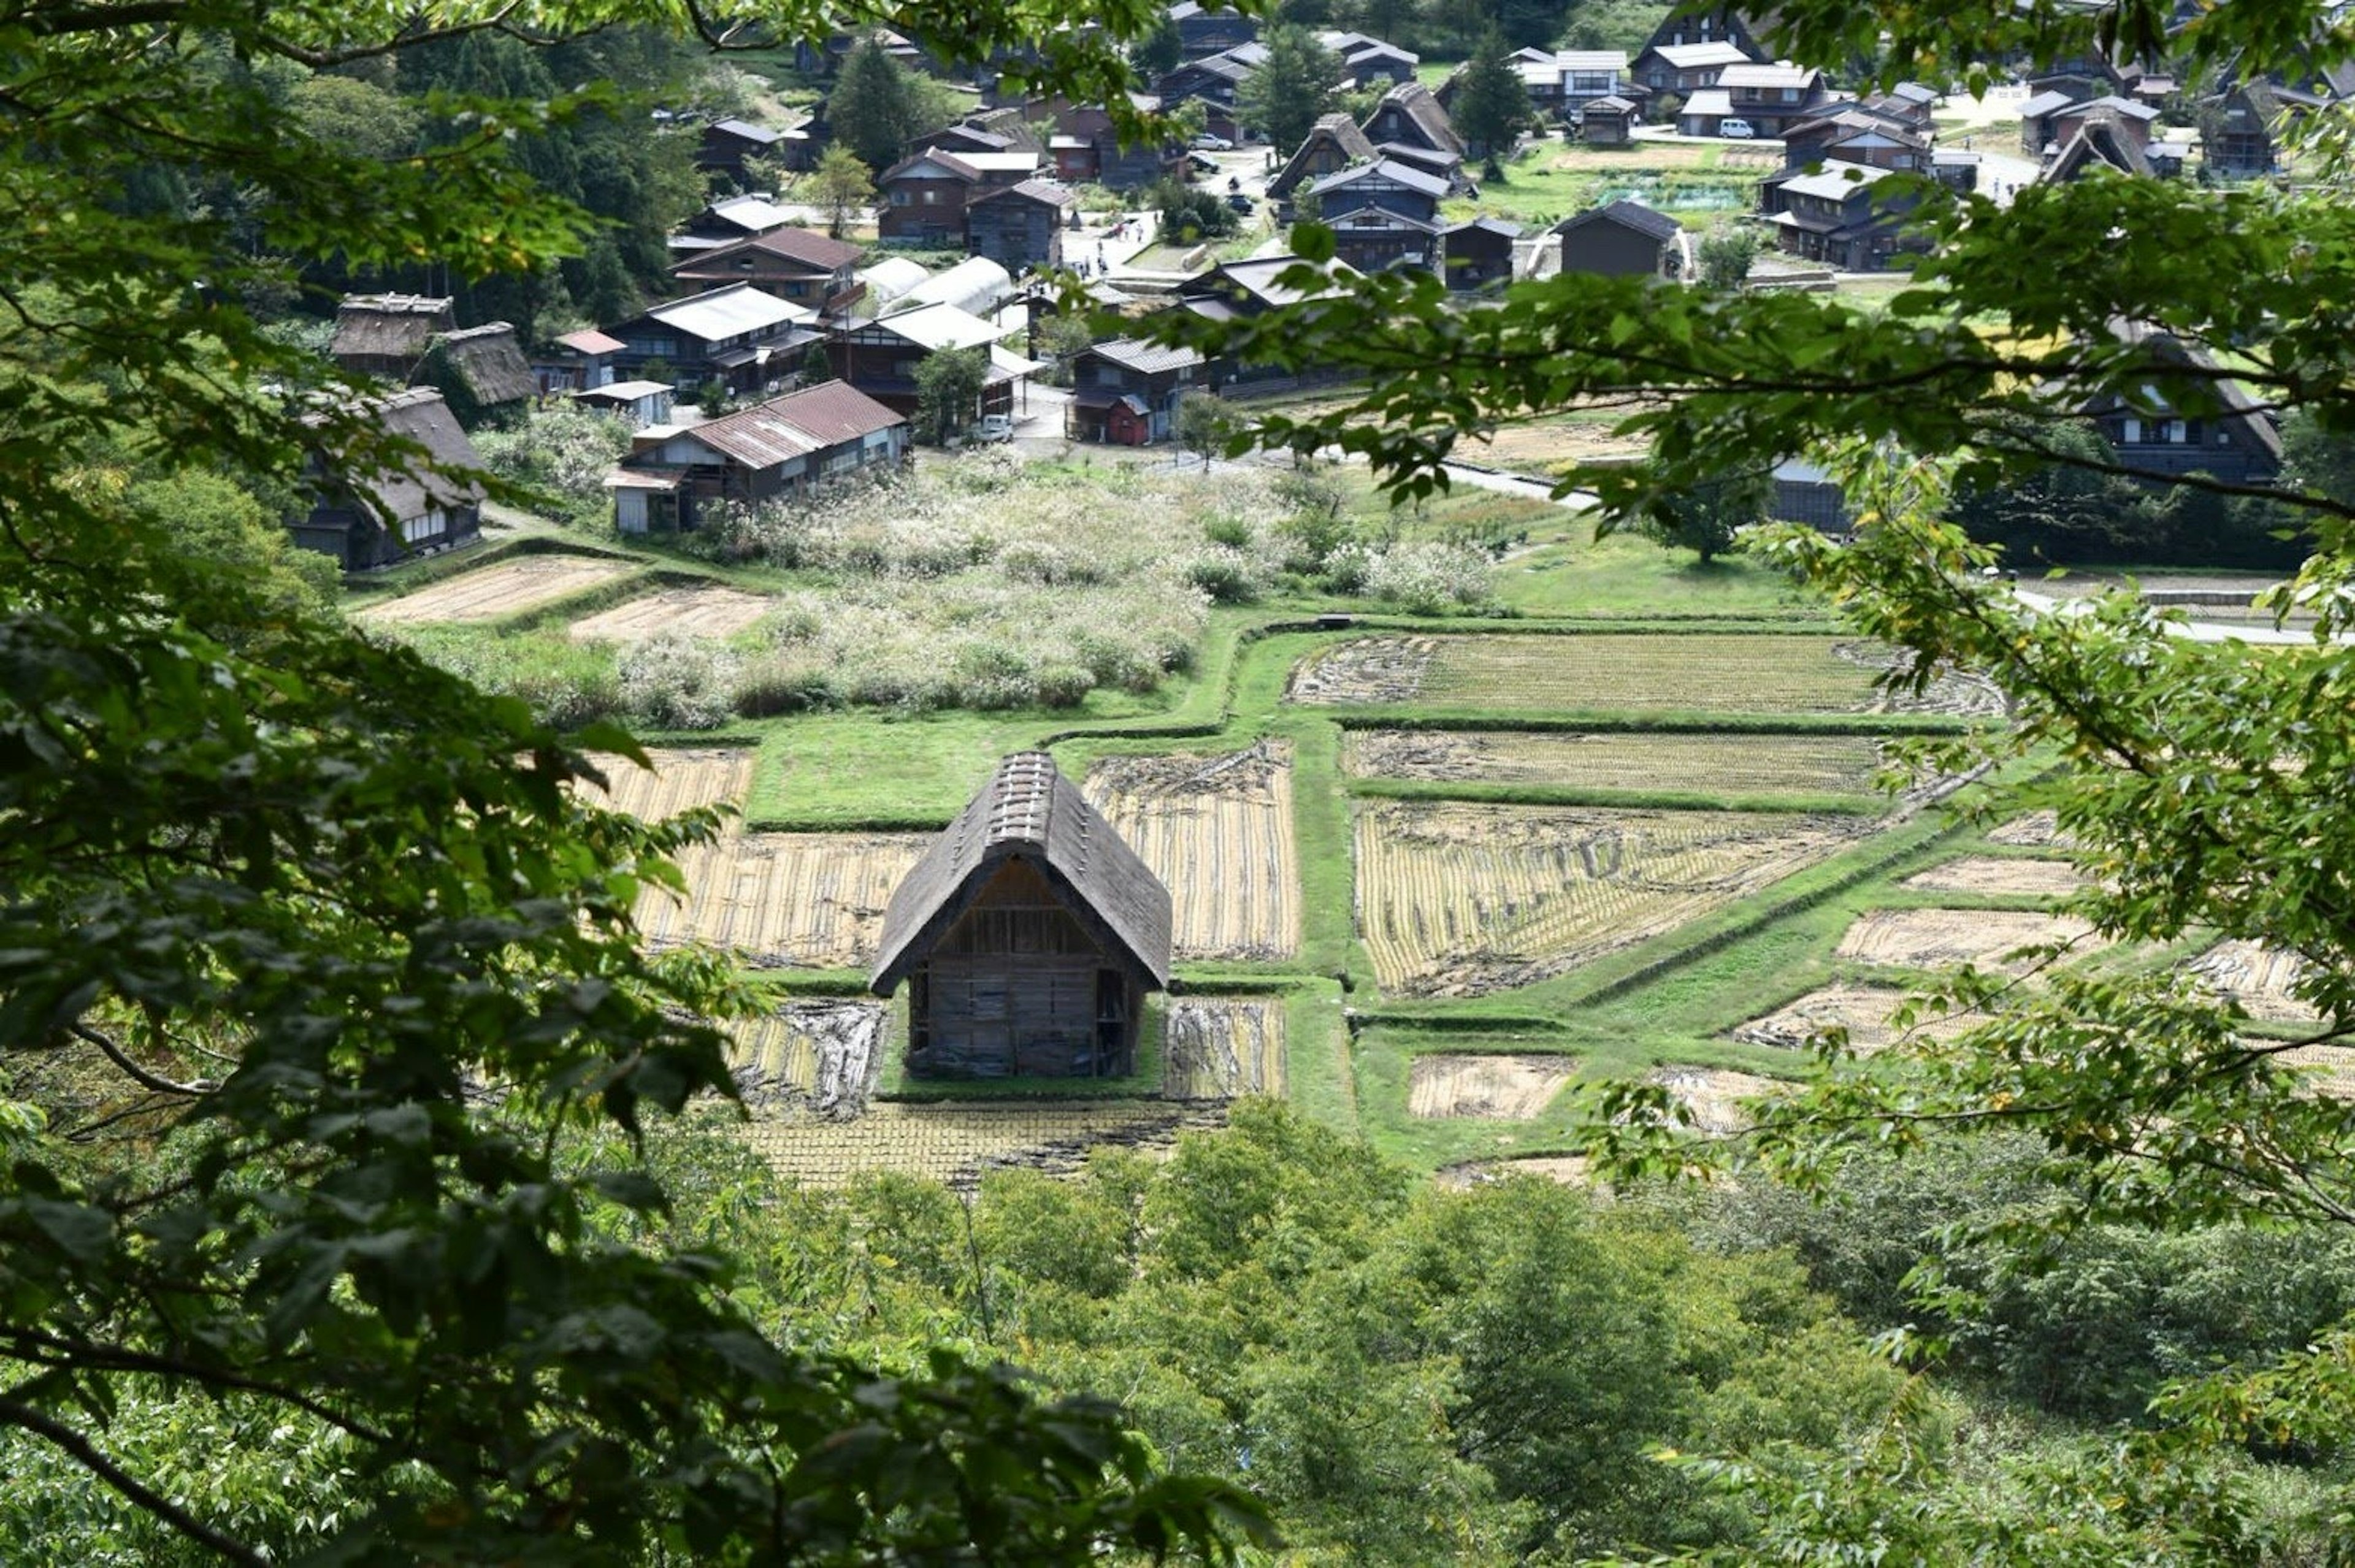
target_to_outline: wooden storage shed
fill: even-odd
[[[889,904],[871,989],[888,997],[904,978],[910,986],[907,1067],[912,1074],[940,1078],[1118,1076],[1132,1072],[1146,995],[1168,985],[1173,911],[1168,890],[1042,752],[1003,759],[992,779],[911,869]]]

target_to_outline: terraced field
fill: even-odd
[[[647,754],[655,765],[651,771],[618,755],[599,754],[594,759],[608,781],[606,790],[589,789],[586,794],[606,806],[654,822],[695,807],[722,804],[741,805],[748,795],[757,754],[750,748],[699,748],[696,749],[651,749]]]
[[[714,585],[665,589],[625,601],[572,624],[568,632],[572,640],[634,643],[671,632],[701,638],[723,638],[753,625],[773,603],[769,597]]]
[[[1578,1062],[1572,1057],[1548,1054],[1435,1053],[1415,1056],[1411,1066],[1408,1115],[1420,1118],[1463,1117],[1526,1121],[1540,1116],[1574,1073]]]
[[[1982,682],[1943,676],[1920,698],[1891,696],[1875,688],[1874,678],[1892,662],[1889,651],[1851,639],[1825,636],[1607,634],[1559,635],[1515,635],[1365,638],[1340,643],[1305,659],[1293,676],[1288,694],[1295,702],[1332,705],[1414,703],[1481,711],[1657,710],[1772,714],[1931,711],[1992,716],[2004,711],[2000,695]]]
[[[2062,898],[2082,891],[2085,884],[2082,874],[2068,861],[2013,857],[1967,856],[1950,860],[1904,879],[1901,886],[1925,891]]]
[[[1547,784],[1602,788],[1655,789],[1666,786],[1732,794],[1869,793],[1881,758],[1880,744],[1870,737],[1611,732],[1564,733],[1502,731],[1350,731],[1344,740],[1344,765],[1350,773],[1364,777]]]
[[[730,949],[755,966],[863,967],[874,955],[888,900],[928,841],[916,834],[741,834],[690,850],[679,858],[688,888],[684,902],[666,890],[649,889],[635,912],[645,939],[656,946],[693,940]]]
[[[1730,1031],[1735,1040],[1794,1050],[1807,1049],[1812,1035],[1837,1027],[1846,1029],[1849,1046],[1859,1053],[1876,1052],[1896,1043],[1901,1035],[1891,1019],[1906,995],[1896,989],[1837,984],[1810,993]],[[1951,1038],[1984,1019],[1977,1015],[1923,1015],[1908,1033],[1929,1040]]]
[[[1179,1105],[1154,1101],[876,1104],[855,1120],[836,1120],[809,1115],[765,1116],[744,1130],[743,1136],[783,1176],[800,1184],[823,1188],[843,1186],[867,1173],[884,1171],[926,1177],[968,1189],[992,1169],[1018,1167],[1063,1173],[1079,1168],[1092,1148],[1106,1146],[1167,1147],[1182,1129],[1220,1125],[1224,1109],[1214,1104]]]
[[[532,609],[621,577],[636,569],[631,563],[590,556],[552,552],[522,556],[437,581],[413,592],[368,605],[354,613],[362,624],[382,625],[435,623],[477,623],[496,620]]]
[[[739,1022],[730,1064],[747,1104],[757,1109],[801,1107],[828,1116],[854,1116],[865,1110],[879,1062],[890,1010],[881,1001],[829,998],[787,1001],[766,1017]]]
[[[1164,1046],[1162,1096],[1175,1100],[1227,1099],[1248,1094],[1282,1095],[1288,1087],[1284,1006],[1280,998],[1189,997],[1171,1001],[1167,1008]]]
[[[1090,770],[1083,792],[1170,890],[1174,901],[1174,946],[1180,960],[1274,960],[1293,955],[1299,945],[1298,873],[1294,847],[1290,753],[1281,745],[1263,743],[1245,751],[1213,756],[1177,755],[1107,758]]]
[[[1983,970],[2019,976],[2036,966],[2037,959],[2014,955],[2015,949],[2055,942],[2074,943],[2071,956],[2082,956],[2100,944],[2088,923],[2076,918],[2016,911],[1947,909],[1873,910],[1861,917],[1841,936],[1834,956],[1864,964],[1919,969],[1940,969],[1971,964]]]
[[[1743,898],[1849,846],[1870,827],[1855,817],[1792,814],[1529,807],[1444,802],[1379,802],[1361,805],[1356,823],[1358,918],[1381,987],[1406,996],[1465,996],[1533,982],[1655,935]]]
[[[2194,960],[2189,967],[2214,990],[2238,1002],[2251,1017],[2270,1022],[2307,1023],[2318,1021],[2317,1010],[2291,992],[2301,965],[2296,955],[2267,948],[2248,941],[2231,941],[2217,944]]]

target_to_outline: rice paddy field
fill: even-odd
[[[1433,609],[1281,586],[1268,484],[1220,491],[1062,467],[1020,535],[1019,592],[964,581],[1019,487],[1004,453],[984,458],[946,545],[890,532],[877,498],[838,527],[823,571],[872,555],[898,594],[959,574],[954,642],[911,624],[892,658],[951,672],[877,684],[845,673],[803,687],[804,666],[868,639],[884,602],[871,584],[835,597],[819,568],[690,563],[634,540],[434,567],[360,612],[369,624],[435,624],[434,636],[497,636],[513,617],[556,645],[627,665],[632,647],[704,648],[709,667],[756,672],[808,706],[649,735],[651,768],[604,755],[599,802],[653,820],[703,805],[730,809],[717,838],[681,856],[686,895],[649,890],[636,913],[649,945],[708,944],[745,966],[765,1009],[731,1024],[731,1061],[756,1147],[794,1179],[826,1185],[894,1169],[968,1184],[1002,1165],[1069,1171],[1100,1146],[1157,1148],[1262,1094],[1459,1180],[1518,1170],[1582,1180],[1577,1136],[1606,1084],[1655,1083],[1705,1133],[1731,1133],[1753,1102],[1818,1071],[1809,1041],[1834,1028],[1865,1059],[1891,1048],[1905,990],[1959,963],[2019,974],[2019,947],[2066,941],[2070,964],[2187,963],[2282,1043],[2311,1025],[2286,957],[2225,945],[2189,957],[2105,950],[2062,902],[2085,885],[2051,817],[1967,785],[1987,814],[1949,813],[1937,785],[1882,793],[1896,742],[2006,721],[2001,691],[1943,671],[1918,696],[1891,688],[1897,661],[1771,574],[1732,560],[1705,572],[1630,537],[1596,543],[1559,507],[1486,494],[1391,515],[1345,485],[1355,516],[1408,549],[1493,536],[1492,599]],[[1043,747],[1171,892],[1172,993],[1154,1001],[1134,1074],[1123,1080],[924,1083],[905,1070],[907,1008],[864,991],[892,891],[1007,752]],[[1021,642],[1035,594],[1115,591],[1093,559],[1117,539],[1125,573],[1166,539],[1185,559],[1152,562],[1152,627],[1071,620],[1035,647]],[[2348,1055],[2308,1045],[2324,1088],[2355,1086]],[[1099,663],[1069,701],[1041,705],[1053,671]],[[1913,1038],[1946,1040],[1977,1019],[1924,1017]],[[1180,649],[1147,669],[1114,635]],[[1248,589],[1221,601],[1186,585],[1236,578]]]

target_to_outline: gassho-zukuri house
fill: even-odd
[[[908,984],[907,1070],[913,1075],[944,1078],[1119,1076],[1133,1072],[1146,996],[1168,987],[1173,904],[1166,886],[1042,752],[1007,756],[990,781],[910,870],[887,908],[871,989],[884,997]]]

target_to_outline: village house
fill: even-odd
[[[410,379],[412,385],[430,385],[442,391],[459,423],[468,430],[518,416],[538,390],[535,375],[512,324],[496,321],[479,326],[438,334],[429,345]]]
[[[592,328],[563,334],[550,347],[531,356],[531,368],[539,393],[546,394],[601,387],[616,379],[615,359],[628,347],[622,340]]]
[[[2060,148],[2049,152],[2041,177],[2048,183],[2068,183],[2104,167],[2123,175],[2149,177],[2161,172],[2145,142],[2116,117],[2106,113],[2083,116],[2076,122]],[[2169,159],[2170,172],[2179,172],[2179,160]]]
[[[1608,97],[1638,98],[1643,91],[1629,77],[1627,54],[1615,50],[1559,50],[1553,61],[1561,81],[1557,111],[1562,119],[1574,123],[1578,112],[1590,101]]]
[[[1060,267],[1064,261],[1063,236],[1076,199],[1072,192],[1060,186],[1038,180],[1028,180],[975,197],[966,208],[966,248],[970,255],[993,261],[1011,272]]]
[[[1365,119],[1362,129],[1365,139],[1379,148],[1387,145],[1423,150],[1460,162],[1466,145],[1456,132],[1447,112],[1430,90],[1414,81],[1388,90]]]
[[[1740,11],[1729,5],[1700,10],[1679,5],[1670,10],[1658,23],[1645,47],[1645,53],[1666,48],[1716,43],[1731,43],[1753,61],[1769,58]]]
[[[695,253],[673,265],[670,274],[680,283],[698,288],[741,282],[821,315],[841,315],[855,304],[862,293],[854,272],[864,249],[802,226],[781,227],[733,244]]]
[[[884,242],[919,245],[930,248],[963,248],[965,203],[983,187],[982,171],[960,155],[928,149],[887,169],[875,182],[879,201],[878,237]]]
[[[1686,97],[1698,91],[1716,87],[1725,68],[1753,62],[1754,58],[1738,44],[1721,38],[1688,44],[1648,45],[1630,62],[1629,76],[1656,103],[1665,95]]]
[[[1905,246],[1899,230],[1911,197],[1891,198],[1873,188],[1892,171],[1856,165],[1828,163],[1817,172],[1780,176],[1765,187],[1761,198],[1779,202],[1782,209],[1769,213],[1767,220],[1776,227],[1781,248],[1798,258],[1846,271],[1870,271],[1887,268]]]
[[[857,474],[889,470],[905,462],[910,436],[906,419],[839,381],[827,381],[726,416],[683,428],[659,425],[639,432],[632,452],[604,483],[614,498],[615,525],[624,534],[677,531],[696,528],[712,507],[722,503],[755,503],[805,493],[815,486]]]
[[[1562,108],[1562,75],[1550,50],[1524,47],[1507,58],[1520,79],[1531,110],[1540,119],[1550,121],[1559,117]],[[1433,92],[1444,107],[1452,107],[1453,95],[1466,73],[1458,68]]]
[[[998,327],[953,304],[942,303],[895,311],[879,318],[852,323],[827,341],[829,361],[835,375],[897,411],[912,414],[918,403],[916,368],[927,357],[937,352],[980,348],[989,355],[979,411],[984,414],[1013,412],[1016,383],[1031,369],[1030,364],[997,349]]]
[[[1842,487],[1821,467],[1795,458],[1776,464],[1772,471],[1773,497],[1768,513],[1774,520],[1811,526],[1831,535],[1846,534],[1851,519]]]
[[[794,216],[765,194],[753,193],[712,201],[672,234],[667,244],[675,255],[722,248],[794,224]]]
[[[339,304],[330,356],[340,368],[351,373],[406,384],[436,335],[454,329],[453,302],[450,297],[384,293],[346,296]]]
[[[311,473],[309,510],[287,524],[293,544],[330,556],[346,572],[377,569],[421,553],[455,548],[478,539],[485,491],[479,482],[462,472],[482,468],[482,461],[438,389],[415,388],[362,402],[355,411],[382,436],[414,444],[423,455],[402,454],[379,470],[338,454]]]
[[[1067,409],[1066,436],[1075,440],[1138,446],[1168,439],[1174,432],[1178,409],[1184,395],[1200,382],[1206,365],[1199,351],[1123,338],[1098,343],[1072,357],[1072,391]]]
[[[797,173],[813,165],[814,158],[806,131],[779,131],[733,118],[716,121],[704,128],[695,160],[698,170],[721,176],[741,189],[757,179],[748,164],[754,160]]]
[[[1191,59],[1219,54],[1258,38],[1257,19],[1224,6],[1205,6],[1193,0],[1180,0],[1167,8],[1167,14],[1179,38],[1181,58]]]
[[[1425,220],[1371,205],[1323,219],[1334,235],[1336,259],[1364,273],[1405,268],[1440,272],[1444,261],[1440,240],[1441,227],[1435,217]]]
[[[2115,95],[2073,101],[2050,108],[2031,121],[2023,111],[2023,148],[2039,156],[2066,144],[2084,120],[2097,116],[2111,121],[2139,147],[2147,144],[2159,115],[2156,109]],[[2030,134],[2041,134],[2046,140],[2032,145],[2028,144]]]
[[[1183,163],[1184,149],[1148,143],[1123,145],[1108,109],[1099,105],[1073,105],[1058,99],[1031,101],[1023,110],[1027,117],[1048,120],[1051,130],[1046,143],[1054,176],[1066,184],[1097,183],[1115,190],[1132,190],[1150,184]],[[1131,93],[1131,104],[1145,112],[1158,110],[1161,101],[1148,94]]]
[[[639,315],[606,330],[625,346],[613,358],[616,374],[627,379],[666,379],[681,386],[716,379],[735,391],[757,388],[794,369],[806,347],[820,340],[815,312],[766,293],[749,283],[733,283],[650,308]]]
[[[2277,477],[2283,463],[2282,437],[2272,417],[2240,382],[2216,376],[2214,359],[2144,322],[2114,323],[2112,331],[2123,344],[2147,350],[2158,364],[2198,370],[2193,388],[2171,402],[2155,380],[2132,397],[2110,397],[2091,401],[2081,409],[2135,475],[2157,482],[2199,472],[2230,483],[2264,484]]]
[[[1031,751],[1005,758],[992,778],[911,869],[888,904],[870,988],[884,997],[908,984],[906,1068],[913,1075],[941,1078],[1119,1077],[1133,1072],[1146,996],[1169,985],[1173,905],[1167,889],[1113,827],[1058,771],[1048,753]]]
[[[1287,254],[1223,262],[1206,272],[1187,279],[1178,287],[1179,307],[1209,321],[1249,319],[1319,296],[1357,276],[1355,269],[1339,261],[1315,265],[1295,255]],[[1231,356],[1209,361],[1204,371],[1211,389],[1288,379],[1313,379],[1322,372],[1242,362]],[[1332,280],[1334,284],[1305,291],[1282,279],[1287,272],[1305,265]]]
[[[1523,231],[1520,224],[1491,217],[1479,217],[1447,227],[1440,234],[1444,279],[1450,290],[1469,291],[1508,281],[1513,275],[1515,247]]]
[[[647,380],[615,381],[569,394],[579,403],[596,411],[617,418],[634,431],[669,423],[673,416],[675,389],[667,383]]]
[[[1690,279],[1694,270],[1689,237],[1675,219],[1632,201],[1620,200],[1578,214],[1555,225],[1551,232],[1560,240],[1561,272],[1615,276],[1647,276],[1668,280]]]
[[[1378,157],[1372,142],[1347,113],[1336,112],[1322,115],[1282,169],[1266,184],[1266,197],[1279,203],[1279,213],[1287,219],[1294,192],[1304,185],[1359,164],[1373,162]]]
[[[1345,80],[1362,91],[1379,80],[1402,85],[1415,80],[1420,56],[1382,40],[1359,33],[1328,29],[1318,34],[1318,41],[1344,64]]]
[[[1727,107],[1722,117],[1746,120],[1758,138],[1779,138],[1787,128],[1821,114],[1832,99],[1823,72],[1814,68],[1782,62],[1767,64],[1753,63],[1727,67],[1720,76],[1716,91],[1724,93]],[[1719,133],[1714,126],[1703,135]]]
[[[2252,178],[2272,174],[2276,166],[2276,139],[2288,112],[2271,82],[2251,79],[2238,83],[2214,101],[2213,119],[2203,123],[2202,144],[2205,166],[2217,175],[2232,178]]]
[[[1156,80],[1153,89],[1166,111],[1173,111],[1189,101],[1202,103],[1206,126],[1212,133],[1240,141],[1241,128],[1235,118],[1238,89],[1266,62],[1267,50],[1264,45],[1250,41],[1218,54],[1183,63]]]
[[[1840,162],[1881,168],[1921,172],[1930,168],[1931,138],[1890,117],[1854,105],[1793,124],[1784,133],[1785,168],[1796,170],[1828,162]]]
[[[1614,95],[1588,101],[1579,109],[1576,122],[1582,140],[1593,146],[1619,146],[1630,144],[1635,140],[1634,132],[1642,113],[1639,105],[1628,99]]]
[[[1342,217],[1371,207],[1424,224],[1436,224],[1439,204],[1450,194],[1447,181],[1394,160],[1384,159],[1358,165],[1322,177],[1307,187],[1316,197],[1323,220],[1330,226]]]

